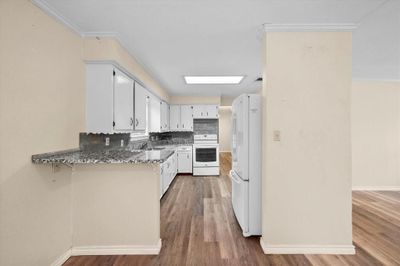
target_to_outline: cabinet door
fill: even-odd
[[[146,128],[146,104],[148,93],[146,89],[141,85],[140,84],[135,82],[135,130],[145,130]]]
[[[156,96],[152,95],[150,95],[150,116],[149,118],[150,122],[149,131],[152,132],[159,132],[161,131],[160,111],[160,101]]]
[[[180,114],[181,116],[180,106],[178,105],[170,105],[170,131],[179,131],[180,129]]]
[[[162,131],[168,131],[169,127],[169,107],[167,103],[163,101],[161,103],[161,127]]]
[[[113,86],[114,88],[113,75],[114,68],[112,65],[104,64],[87,64],[86,67],[86,131],[89,133],[113,133],[114,131],[113,123],[114,119]]]
[[[178,153],[178,158],[177,162],[178,166],[178,173],[192,173],[192,154],[190,153]]]
[[[181,130],[184,131],[193,131],[193,106],[187,105],[181,105]]]
[[[205,110],[205,109],[204,105],[193,105],[193,118],[204,118]]]
[[[173,181],[177,173],[177,153],[175,150],[175,152],[172,156],[172,181]]]
[[[126,132],[133,131],[133,99],[134,81],[127,76],[119,70],[115,69],[114,82],[114,130],[119,131]]]
[[[170,184],[171,167],[171,164],[169,159],[165,162],[164,171],[163,179],[164,185],[164,193],[166,192]]]
[[[164,192],[163,172],[164,171],[163,166],[164,168],[163,164],[160,164],[160,200],[162,196],[163,196]]]
[[[219,109],[217,105],[209,105],[205,106],[205,117],[208,118],[218,118],[218,113]]]

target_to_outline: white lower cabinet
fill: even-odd
[[[192,147],[190,146],[181,146],[183,147],[179,147],[177,153],[177,172],[180,173],[192,173]]]
[[[165,194],[176,175],[177,173],[177,155],[176,150],[165,162],[160,165],[160,198]]]

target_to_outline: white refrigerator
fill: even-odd
[[[242,229],[244,236],[261,235],[261,181],[262,143],[261,96],[254,94],[243,94],[234,100],[232,106],[232,169],[230,172],[230,177],[232,181],[232,203],[235,215],[238,222]]]

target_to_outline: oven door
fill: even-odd
[[[219,165],[219,146],[217,145],[195,144],[193,147],[193,167],[218,167]]]

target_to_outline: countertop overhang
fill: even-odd
[[[32,162],[35,164],[66,164],[70,165],[75,164],[127,164],[150,163],[162,163],[168,159],[176,150],[167,148],[160,150],[145,150],[117,149],[107,149],[87,150],[77,149],[72,149],[48,153],[32,155]]]

